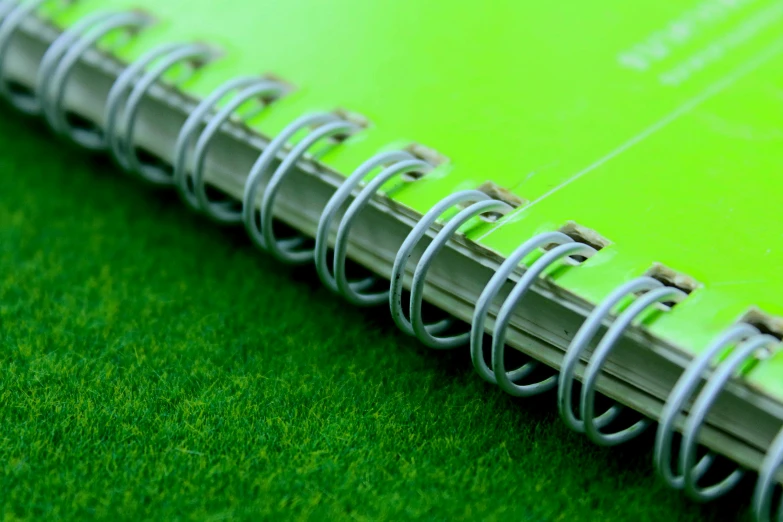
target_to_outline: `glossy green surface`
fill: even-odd
[[[620,1],[569,3],[499,1],[495,3],[343,0],[339,1],[236,2],[133,0],[86,0],[63,15],[64,24],[94,9],[141,7],[155,14],[160,22],[121,53],[127,60],[162,42],[200,40],[221,45],[226,55],[200,72],[183,87],[201,97],[231,76],[269,72],[295,85],[295,92],[274,105],[256,125],[261,132],[273,133],[304,112],[342,107],[367,116],[373,126],[326,156],[325,163],[346,174],[378,150],[417,141],[451,158],[444,168],[395,195],[397,199],[422,213],[446,194],[491,180],[531,202],[493,228],[471,229],[470,237],[505,255],[534,233],[561,227],[568,219],[595,230],[614,243],[580,267],[558,272],[558,284],[595,303],[616,286],[647,271],[656,261],[696,279],[703,285],[673,311],[650,321],[651,332],[693,353],[753,306],[780,316],[783,312],[777,269],[783,261],[780,218],[776,212],[783,159],[783,4],[782,0]],[[748,378],[783,399],[782,357],[758,365]]]

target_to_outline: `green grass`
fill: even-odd
[[[627,520],[688,520],[733,518],[738,497],[704,508],[667,489],[651,472],[650,437],[619,449],[600,449],[565,428],[557,416],[553,395],[517,402],[474,375],[466,351],[433,353],[395,330],[384,307],[373,312],[354,309],[322,288],[310,267],[295,269],[280,265],[250,246],[240,230],[221,228],[188,212],[173,195],[156,191],[119,172],[112,163],[61,143],[40,126],[2,108],[0,119],[0,505],[5,520],[38,518],[187,519],[229,520],[265,517],[366,519]]]

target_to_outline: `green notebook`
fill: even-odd
[[[479,375],[517,396],[557,393],[563,421],[601,445],[615,445],[656,429],[655,468],[666,482],[699,500],[711,500],[734,488],[744,470],[759,471],[753,509],[759,520],[769,519],[783,441],[775,438],[783,421],[783,354],[778,353],[783,330],[781,286],[774,274],[783,260],[783,241],[773,209],[783,162],[783,3],[779,0],[715,0],[629,3],[610,0],[568,6],[536,2],[430,2],[396,1],[182,2],[81,0],[75,4],[0,1],[0,63],[6,97],[23,111],[44,116],[56,131],[88,147],[111,151],[123,167],[150,183],[176,188],[188,205],[223,222],[245,226],[256,244],[284,262],[315,263],[324,283],[356,305],[388,306],[400,327],[434,349],[470,349]],[[701,446],[736,462],[733,473],[700,472]],[[505,362],[508,346],[530,357],[518,370]],[[449,315],[427,324],[422,317],[425,302]],[[606,414],[594,404],[596,390],[617,402]],[[623,405],[639,412],[630,422],[614,416]],[[347,257],[369,271],[357,276]]]

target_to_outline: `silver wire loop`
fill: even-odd
[[[651,425],[651,421],[646,418],[642,418],[627,428],[608,434],[600,431],[602,426],[597,425],[595,417],[595,386],[602,367],[616,343],[637,317],[654,304],[670,301],[679,302],[687,297],[686,293],[675,287],[659,286],[648,290],[645,294],[641,295],[616,318],[599,343],[588,363],[584,373],[580,401],[580,414],[583,420],[586,434],[594,443],[604,446],[611,446],[623,443],[636,437]]]
[[[403,151],[392,151],[378,154],[361,164],[341,185],[329,200],[322,213],[317,228],[315,252],[315,265],[320,278],[327,288],[342,295],[350,302],[359,306],[373,306],[388,300],[389,290],[371,293],[362,292],[378,279],[372,276],[356,280],[349,280],[346,273],[346,263],[348,240],[348,235],[357,215],[367,204],[385,182],[394,177],[407,172],[417,171],[428,172],[433,166]],[[330,272],[327,262],[329,233],[334,219],[353,191],[372,171],[380,167],[384,167],[356,196],[339,222],[333,256],[334,275]]]
[[[400,162],[385,169],[363,188],[348,207],[338,227],[335,244],[333,262],[337,287],[341,294],[351,303],[358,306],[371,306],[378,305],[388,300],[390,289],[375,294],[362,292],[362,283],[349,281],[346,272],[346,263],[348,244],[348,235],[359,213],[363,210],[385,181],[396,175],[413,172],[425,173],[432,169],[432,165],[422,160],[416,159]],[[373,278],[367,278],[364,284],[371,285],[373,282]]]
[[[390,283],[389,300],[391,314],[395,323],[401,330],[409,335],[416,335],[410,322],[405,315],[402,305],[402,296],[404,281],[405,269],[409,260],[413,254],[414,250],[433,224],[445,213],[453,207],[461,203],[482,201],[491,199],[488,195],[480,191],[474,190],[466,190],[449,195],[436,204],[421,218],[408,235],[397,252],[393,266]],[[437,334],[448,328],[452,323],[452,319],[448,318],[426,325],[427,331],[431,334]]]
[[[188,62],[198,66],[206,63],[215,56],[213,49],[199,42],[168,47],[151,51],[138,61],[147,64],[156,63],[138,79],[123,105],[112,110],[117,112],[110,124],[106,124],[106,139],[116,160],[126,170],[137,173],[143,180],[156,185],[173,185],[173,175],[153,164],[145,164],[138,158],[134,139],[140,105],[150,89],[166,72],[179,63]],[[129,75],[122,79],[127,83]]]
[[[710,409],[729,380],[741,364],[760,349],[766,346],[776,345],[780,341],[769,335],[760,334],[746,340],[736,347],[731,353],[715,370],[704,386],[690,410],[683,429],[683,438],[679,456],[680,471],[684,474],[684,492],[696,501],[705,502],[718,498],[734,488],[744,475],[744,471],[739,466],[722,480],[711,485],[704,487],[697,484],[699,476],[693,472],[696,456],[699,433]]]
[[[258,77],[240,77],[229,80],[217,88],[199,103],[197,107],[189,114],[178,135],[174,150],[173,176],[175,185],[183,200],[194,210],[199,210],[199,201],[193,187],[192,178],[188,172],[188,161],[190,150],[196,137],[196,132],[204,123],[210,114],[215,111],[218,103],[230,94],[260,82]]]
[[[10,2],[6,5],[7,13],[0,23],[0,95],[4,96],[14,107],[28,114],[36,114],[41,110],[36,95],[19,94],[13,91],[12,87],[6,79],[5,63],[11,43],[18,29],[24,22],[46,0],[33,0],[19,4]]]
[[[338,117],[332,113],[320,113],[301,117],[290,124],[267,145],[253,166],[245,183],[242,206],[243,220],[248,233],[255,244],[273,254],[276,258],[292,264],[301,264],[314,259],[314,249],[299,249],[305,240],[303,236],[296,236],[280,240],[275,237],[272,227],[274,202],[281,184],[285,177],[310,148],[323,139],[356,132],[359,127]],[[261,184],[273,161],[281,154],[288,141],[301,131],[309,128],[309,133],[299,141],[283,159],[266,184],[258,211],[256,211],[256,201],[261,189]]]
[[[596,307],[586,319],[572,340],[562,362],[559,379],[557,403],[561,418],[568,427],[574,431],[584,433],[585,429],[584,421],[575,415],[572,403],[572,392],[575,375],[575,368],[584,352],[611,310],[628,296],[636,293],[661,287],[662,283],[652,278],[646,277],[641,277],[622,285],[615,290]],[[615,419],[622,409],[620,405],[615,404],[610,407],[602,414],[592,419],[595,426],[603,428]]]
[[[264,250],[268,250],[266,238],[261,225],[257,220],[256,201],[261,190],[261,184],[274,160],[284,153],[284,148],[289,140],[301,131],[310,127],[315,127],[338,121],[337,115],[330,113],[319,113],[300,117],[287,126],[265,147],[252,167],[246,180],[243,193],[242,210],[243,220],[246,229],[253,243]],[[302,236],[281,241],[285,248],[295,248],[303,242]]]
[[[580,255],[589,257],[595,254],[596,250],[587,244],[575,242],[568,237],[569,241],[565,241],[543,255],[530,266],[514,287],[500,309],[495,324],[492,341],[492,365],[495,380],[500,388],[515,397],[525,397],[542,393],[554,387],[557,383],[557,373],[540,381],[532,384],[520,385],[513,382],[505,368],[504,356],[506,343],[506,334],[514,311],[522,299],[544,271],[554,263],[569,256]],[[564,240],[555,236],[555,243]]]
[[[308,150],[321,140],[351,133],[358,131],[359,127],[352,123],[339,119],[313,130],[292,148],[271,176],[263,193],[259,209],[260,227],[265,239],[268,251],[279,260],[291,264],[302,264],[314,260],[314,248],[301,249],[299,245],[291,249],[287,240],[279,240],[274,236],[273,220],[274,202],[284,179],[295,166],[304,156]]]
[[[517,248],[501,265],[493,275],[478,298],[471,323],[471,333],[470,342],[471,358],[476,372],[486,381],[497,384],[493,371],[485,362],[483,352],[483,341],[486,320],[492,303],[512,273],[526,257],[538,249],[551,244],[559,245],[573,241],[570,237],[560,232],[545,232],[531,238]],[[521,379],[538,366],[538,361],[530,361],[518,369],[508,372],[508,377],[512,382]]]
[[[123,70],[112,85],[108,94],[104,110],[104,119],[105,131],[100,138],[102,142],[102,147],[108,146],[115,138],[117,122],[125,100],[125,95],[134,82],[152,62],[180,48],[181,44],[176,43],[158,46],[142,55]]]
[[[762,463],[754,490],[752,502],[752,507],[756,522],[770,522],[771,518],[770,513],[772,507],[774,492],[778,485],[777,474],[783,462],[783,429],[781,429],[773,441]],[[777,521],[783,520],[783,498],[781,498],[777,508]]]
[[[233,208],[237,205],[232,201],[210,201],[206,188],[205,177],[205,163],[209,147],[216,133],[243,104],[254,98],[279,97],[284,91],[284,85],[268,80],[261,79],[240,91],[221,109],[209,121],[197,140],[193,155],[193,164],[191,176],[194,191],[200,209],[214,220],[225,223],[239,223],[242,218],[241,209]]]
[[[425,345],[434,349],[451,349],[462,345],[468,342],[470,335],[470,331],[446,337],[439,337],[430,332],[422,317],[423,301],[423,296],[427,273],[435,258],[460,227],[469,220],[483,213],[490,212],[508,212],[513,208],[505,202],[490,199],[476,202],[461,211],[446,223],[444,227],[437,233],[422,255],[415,268],[411,286],[409,310],[411,324],[415,335]]]
[[[64,102],[68,81],[75,67],[87,51],[112,31],[123,29],[129,31],[138,30],[151,22],[150,18],[138,12],[123,12],[119,13],[99,13],[82,19],[70,29],[61,35],[48,50],[43,59],[36,80],[36,91],[39,95],[42,113],[49,124],[56,133],[64,135],[87,149],[96,150],[105,148],[106,144],[104,133],[98,130],[90,130],[74,128],[68,123]]]
[[[677,473],[671,469],[671,455],[676,418],[679,416],[701,382],[705,372],[718,355],[730,346],[759,333],[757,329],[748,324],[743,323],[731,327],[716,339],[689,364],[671,391],[659,417],[659,423],[656,433],[654,449],[654,467],[660,477],[671,487],[675,489],[682,489],[684,485],[684,478],[681,472]],[[693,477],[700,477],[708,470],[714,459],[714,454],[709,453],[701,459],[692,472]]]
[[[41,60],[36,76],[34,94],[30,96],[22,96],[12,102],[17,108],[29,114],[36,114],[42,111],[49,118],[44,109],[49,96],[49,87],[54,71],[57,67],[61,58],[81,39],[85,37],[87,32],[95,26],[106,22],[107,18],[115,16],[118,14],[102,12],[92,14],[80,19],[73,25],[60,34],[46,50]]]

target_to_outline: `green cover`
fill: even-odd
[[[378,151],[415,142],[432,148],[451,159],[443,168],[393,195],[397,200],[422,213],[451,191],[476,187],[489,179],[531,202],[494,226],[482,224],[468,231],[468,236],[504,256],[536,232],[557,229],[571,219],[609,239],[613,243],[581,266],[555,273],[556,283],[595,304],[622,283],[646,272],[657,261],[703,284],[672,312],[660,314],[647,324],[652,333],[694,354],[753,306],[773,315],[783,315],[781,280],[774,275],[783,263],[780,218],[775,211],[783,164],[783,7],[781,0],[619,1],[569,3],[501,1],[486,5],[468,1],[366,0],[260,2],[251,0],[220,2],[204,0],[85,0],[61,13],[59,23],[67,24],[96,8],[141,8],[155,14],[160,23],[138,36],[120,55],[127,60],[162,42],[200,40],[224,47],[225,56],[198,73],[184,87],[189,94],[202,97],[230,77],[268,72],[293,84],[297,89],[252,123],[260,132],[273,134],[302,113],[341,107],[368,117],[373,126],[328,154],[323,162],[345,174]],[[750,371],[749,382],[783,401],[783,356],[779,354]]]

